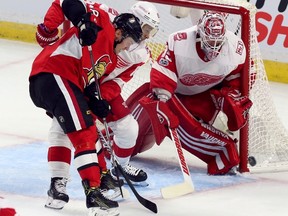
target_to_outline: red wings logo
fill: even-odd
[[[184,85],[189,86],[197,85],[199,86],[203,86],[212,84],[217,83],[223,79],[223,76],[219,75],[219,76],[204,74],[206,73],[199,73],[195,74],[187,74],[183,76],[180,78],[180,82]]]

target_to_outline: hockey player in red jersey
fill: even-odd
[[[101,152],[101,146],[95,144],[98,138],[95,122],[96,116],[100,118],[106,117],[112,111],[106,99],[98,99],[97,92],[95,86],[95,76],[100,82],[114,70],[117,63],[117,55],[123,50],[128,50],[131,45],[139,42],[142,35],[142,30],[138,18],[129,13],[124,13],[115,17],[113,23],[110,22],[109,16],[106,12],[96,5],[76,0],[64,0],[61,5],[63,11],[65,15],[75,26],[68,30],[65,35],[58,40],[53,44],[45,47],[39,55],[35,58],[29,79],[30,83],[29,89],[31,98],[35,105],[46,110],[48,114],[56,119],[63,132],[67,135],[75,150],[74,155],[75,165],[81,178],[86,197],[86,205],[89,211],[89,215],[118,215],[118,203],[107,198],[102,194],[101,163],[105,163],[105,161],[98,160],[97,154]],[[54,203],[54,208],[61,209],[68,200],[68,195],[61,190],[65,187],[66,179],[61,178],[51,178],[51,185],[48,195]],[[65,154],[67,161],[71,156],[70,149],[66,150],[65,149],[61,152],[49,152],[48,154]],[[101,89],[101,92],[104,96],[106,90]],[[95,66],[94,70],[92,70],[92,66]],[[93,74],[95,70],[97,74]],[[59,172],[62,172],[60,167]]]
[[[147,118],[148,113],[152,122],[155,143],[160,144],[164,137],[169,135],[163,124],[177,127],[183,147],[188,151],[207,163],[208,174],[212,175],[225,174],[240,163],[235,141],[231,139],[228,135],[212,126],[219,112],[223,112],[229,118],[227,123],[229,131],[237,131],[247,123],[247,115],[252,103],[247,96],[241,95],[240,86],[240,79],[243,66],[246,56],[246,51],[242,40],[225,28],[224,14],[207,11],[197,25],[185,30],[175,32],[169,36],[166,48],[153,65],[150,76],[150,88],[157,99],[153,100],[152,94],[146,89],[147,97],[141,100],[147,112],[142,112],[135,101],[139,98],[139,92],[145,92],[145,85],[135,92],[127,101],[128,106],[137,114],[139,124],[143,129],[138,137],[134,154],[147,150],[153,145],[153,139]],[[165,120],[165,111],[160,109],[167,106],[172,110],[177,118],[169,118]]]
[[[103,93],[103,98],[107,99],[111,107],[112,111],[107,117],[108,126],[112,130],[113,136],[113,145],[114,153],[116,158],[131,181],[141,185],[148,185],[145,182],[147,175],[145,171],[136,167],[129,163],[131,154],[134,150],[138,133],[138,124],[131,114],[120,94],[125,83],[131,80],[136,69],[148,61],[150,61],[150,53],[146,45],[146,40],[157,33],[159,24],[159,15],[157,10],[154,5],[148,2],[141,1],[133,5],[130,12],[139,18],[141,25],[143,34],[140,42],[131,46],[129,50],[123,50],[116,56],[118,57],[116,68],[106,77],[100,81],[100,87]],[[61,177],[65,179],[69,178],[69,171],[70,161],[69,154],[62,154],[58,152],[68,151],[70,146],[69,141],[59,125],[55,117],[52,122],[52,126],[49,133],[49,141],[50,145],[48,157],[49,165],[53,177]],[[53,33],[49,35],[49,32],[55,32],[57,27],[65,20],[59,0],[55,0],[49,9],[44,19],[44,23],[38,25],[36,36],[38,43],[42,46],[48,46],[51,42],[51,38],[54,38]],[[112,20],[114,16],[118,14],[116,10],[109,7],[103,4],[93,3],[107,12]],[[100,163],[101,168],[105,170],[105,163]],[[42,29],[47,30],[44,35]],[[115,192],[113,196],[118,196]],[[115,173],[113,169],[111,174]]]

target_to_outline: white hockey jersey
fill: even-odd
[[[191,28],[171,34],[168,40],[166,49],[154,64],[151,73],[151,88],[157,88],[164,89],[172,93],[178,93],[186,95],[194,95],[203,92],[220,83],[225,79],[234,79],[240,77],[240,72],[236,73],[231,73],[245,62],[246,52],[244,44],[242,40],[231,32],[227,31],[226,35],[227,39],[222,47],[219,55],[211,61],[205,61],[199,57],[196,47],[196,34],[197,26],[190,27]]]

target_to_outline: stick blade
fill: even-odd
[[[188,194],[194,192],[194,188],[193,184],[192,184],[188,182],[184,182],[179,184],[169,186],[162,188],[161,189],[161,193],[163,198],[165,199],[169,199],[174,198]]]

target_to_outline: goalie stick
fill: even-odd
[[[121,166],[114,157],[111,144],[110,141],[110,137],[108,125],[106,119],[107,118],[103,118],[103,123],[105,128],[106,136],[106,140],[103,135],[100,131],[98,131],[106,141],[111,152],[112,164],[116,169],[117,173],[118,169],[122,175],[125,179],[130,188],[139,202],[145,207],[151,211],[155,213],[157,213],[158,212],[157,205],[141,196],[136,190],[135,188]],[[99,84],[97,75],[95,69],[94,59],[93,55],[92,48],[91,46],[88,46],[88,51],[89,51],[92,68],[94,76],[95,82],[96,92],[97,90],[99,99],[102,99],[102,97]],[[117,179],[119,180],[119,176],[116,172],[117,175]],[[123,194],[121,190],[122,195],[123,197]]]
[[[184,182],[179,184],[168,186],[161,189],[161,193],[163,198],[166,199],[173,198],[184,195],[190,193],[194,192],[194,185],[192,180],[191,177],[188,166],[185,159],[180,141],[176,128],[174,129],[169,128],[170,133],[176,149],[178,157],[178,159],[181,169],[184,178]]]

